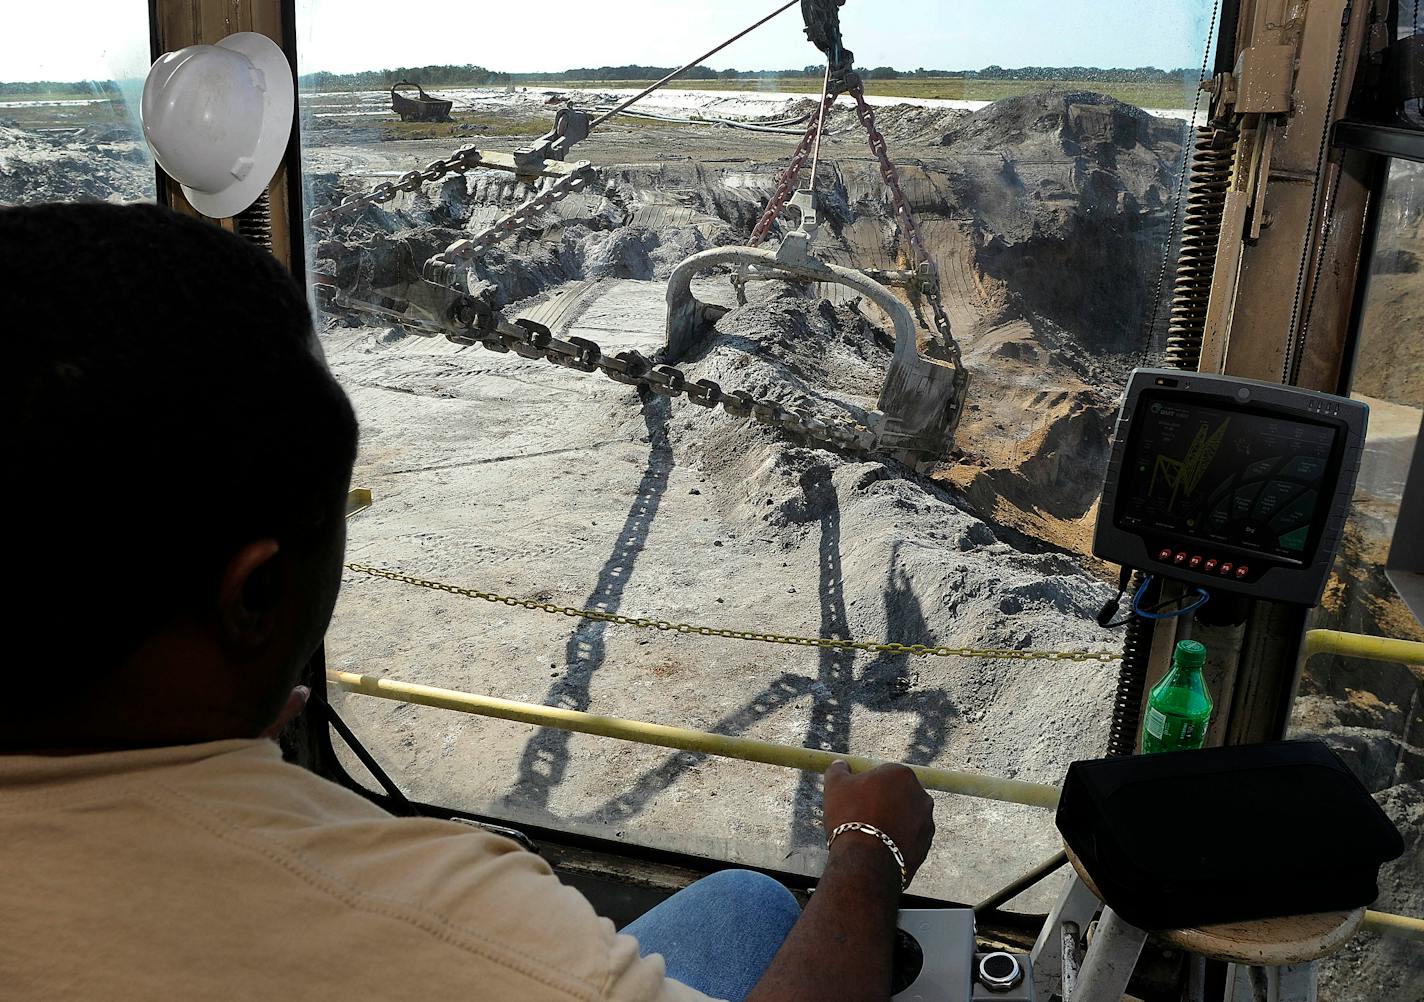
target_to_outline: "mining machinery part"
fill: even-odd
[[[439,123],[451,121],[450,113],[453,107],[452,101],[430,97],[418,83],[402,80],[393,85],[390,92],[392,108],[400,117],[402,121]],[[412,98],[400,93],[398,89],[414,87],[418,97]]]
[[[1168,366],[1195,372],[1200,364],[1209,301],[1215,273],[1217,251],[1227,193],[1235,163],[1238,134],[1235,128],[1208,124],[1197,129],[1194,138],[1181,241],[1168,331],[1166,357]]]
[[[843,47],[839,18],[839,8],[844,5],[845,0],[800,0],[807,38],[827,56],[833,78],[842,77],[852,69],[854,54]]]
[[[895,334],[895,349],[878,404],[874,448],[894,454],[912,464],[941,460],[953,449],[953,432],[963,405],[964,383],[957,368],[949,363],[923,356],[918,350],[916,326],[907,306],[887,289],[857,270],[826,264],[813,257],[797,241],[787,241],[779,251],[741,247],[712,248],[688,258],[673,271],[668,284],[665,356],[674,363],[690,355],[728,309],[698,301],[690,287],[696,274],[718,267],[745,268],[752,277],[770,276],[802,282],[844,284],[881,308],[891,319]]]
[[[1123,641],[1122,659],[1114,697],[1106,757],[1123,757],[1135,754],[1141,718],[1141,709],[1149,665],[1152,635],[1154,624],[1129,613]],[[1135,595],[1142,586],[1144,576],[1139,572],[1132,574],[1129,584],[1129,594]],[[1153,584],[1156,591],[1147,598],[1153,602],[1160,593],[1160,581]]]
[[[443,251],[427,260],[421,269],[425,281],[457,288],[460,281],[460,265],[486,250],[494,244],[514,234],[551,206],[588,186],[598,176],[590,163],[583,162],[567,165],[551,161],[541,161],[545,169],[556,171],[541,193],[475,236],[453,242]]]
[[[545,161],[563,161],[567,158],[574,145],[586,139],[590,131],[590,120],[587,113],[579,111],[569,105],[558,109],[554,126],[550,131],[528,146],[516,149],[513,154],[516,164],[522,168],[542,168]]]
[[[255,245],[270,252],[273,248],[273,223],[270,193],[265,189],[251,205],[236,216],[234,222],[236,233]]]
[[[1399,121],[1415,129],[1424,128],[1424,34],[1416,26],[1416,33],[1396,41],[1387,51],[1386,59],[1389,75],[1389,86],[1394,106],[1390,109]]]

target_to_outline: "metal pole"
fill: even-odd
[[[1055,855],[973,906],[973,911],[978,915],[995,909],[1021,894],[1056,871],[1068,862],[1066,851],[1059,851]]]
[[[594,120],[589,126],[590,132],[649,94],[681,76],[705,60],[709,58],[798,3],[800,0],[790,0],[786,4],[731,38],[679,69],[674,71],[636,95]]]
[[[835,761],[844,761],[857,773],[883,764],[880,760],[849,754],[841,754],[640,721],[601,716],[578,711],[521,702],[328,669],[327,682],[345,690],[381,698],[681,750],[821,773]],[[1060,791],[1054,786],[923,766],[910,766],[926,789],[1048,809],[1056,808]]]
[[[814,192],[817,188],[817,181],[820,151],[824,130],[831,69],[831,65],[828,61],[826,69],[818,115],[817,132],[815,140],[811,173],[808,187]]]
[[[1109,907],[1104,907],[1097,929],[1097,933],[1085,955],[1071,1002],[1118,1002],[1126,992],[1132,974],[1147,938],[1147,933],[1122,919]]]

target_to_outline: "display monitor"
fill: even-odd
[[[1119,416],[1093,551],[1104,559],[1193,584],[1303,604],[1318,602],[1333,558],[1357,474],[1367,414],[1366,404],[1344,398],[1256,381],[1155,369],[1140,369],[1133,372]]]

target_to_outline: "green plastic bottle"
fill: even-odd
[[[1203,679],[1202,670],[1206,657],[1206,646],[1196,641],[1183,639],[1175,647],[1170,671],[1150,692],[1142,738],[1143,754],[1201,748],[1204,742],[1213,704]]]

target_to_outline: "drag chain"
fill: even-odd
[[[455,285],[458,265],[519,231],[538,215],[558,202],[586,188],[597,175],[590,162],[581,162],[572,166],[572,172],[549,184],[543,192],[474,237],[459,240],[451,244],[442,252],[429,259],[421,269],[425,280],[448,287]]]
[[[610,379],[669,398],[683,396],[696,405],[710,409],[718,407],[731,416],[750,419],[785,432],[798,444],[823,446],[850,454],[867,454],[876,450],[877,436],[869,427],[848,421],[826,420],[803,408],[790,407],[773,400],[757,397],[745,390],[724,390],[715,380],[690,378],[679,367],[656,363],[633,349],[607,355],[597,343],[580,337],[556,338],[548,327],[526,319],[509,321],[481,300],[459,294],[449,309],[446,323],[408,319],[395,310],[351,299],[332,285],[316,285],[323,304],[357,313],[364,313],[401,326],[419,336],[432,337],[442,333],[451,342],[464,346],[476,345],[499,354],[513,352],[526,359],[541,360],[581,373],[601,372]]]
[[[399,193],[416,193],[426,184],[438,181],[450,174],[462,175],[482,165],[482,158],[478,147],[469,147],[458,150],[447,159],[433,161],[423,170],[410,171],[400,176],[397,181],[380,183],[367,192],[348,196],[339,203],[312,211],[308,217],[309,224],[315,225],[357,214],[372,205],[385,204],[395,199]]]

